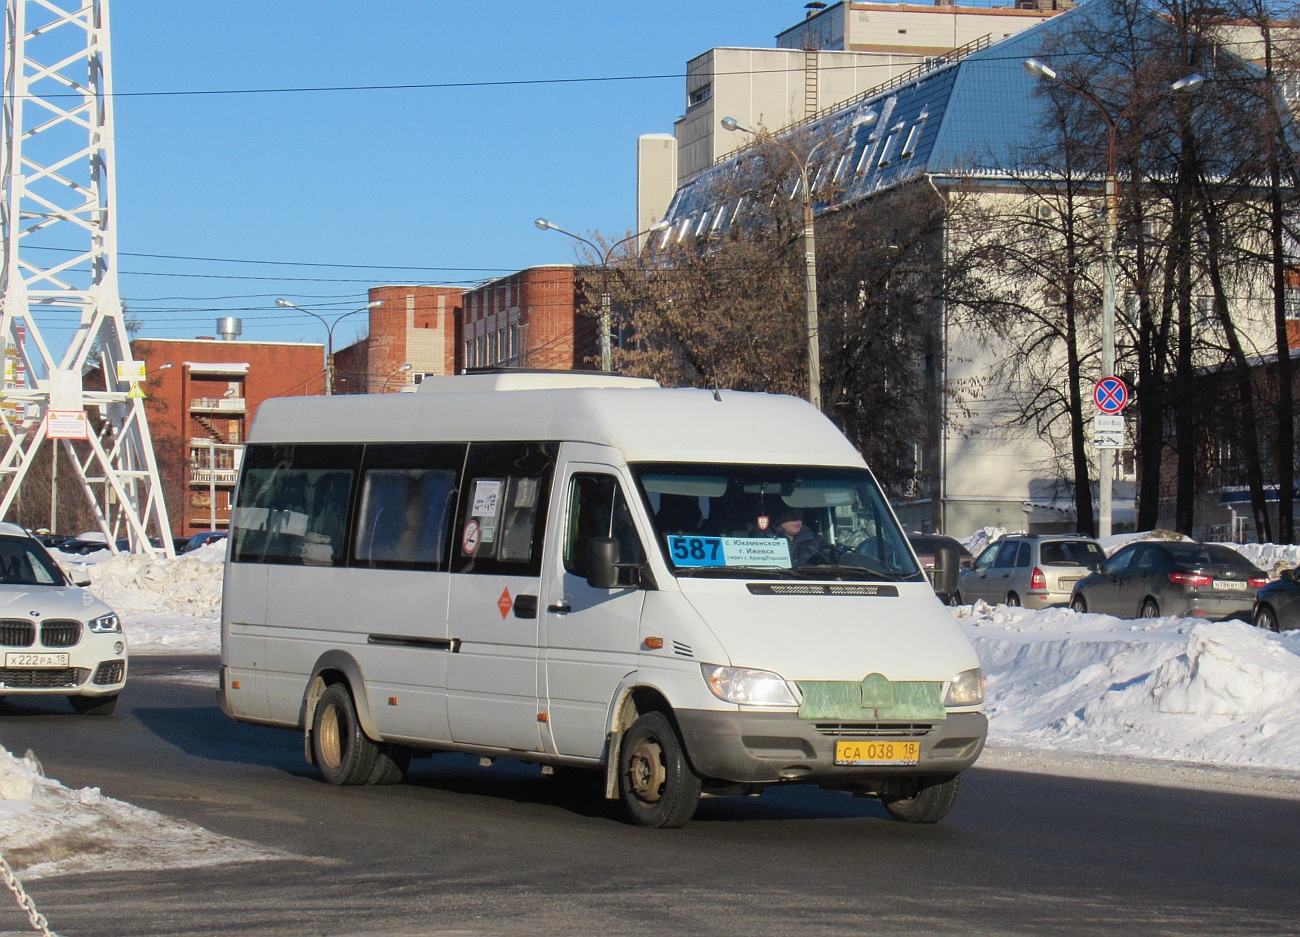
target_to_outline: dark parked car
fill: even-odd
[[[935,552],[938,546],[944,545],[953,547],[958,550],[960,570],[968,569],[973,561],[972,555],[964,545],[952,537],[933,534],[910,534],[908,539],[928,578],[933,579]],[[942,602],[948,603],[951,596],[936,593]]]
[[[108,550],[107,542],[100,540],[70,539],[53,548],[67,554],[88,555],[103,550]],[[122,553],[130,550],[129,540],[124,538],[116,541],[117,550]]]
[[[1300,629],[1300,570],[1290,569],[1281,571],[1280,578],[1267,584],[1260,589],[1256,597],[1253,615],[1253,621],[1256,626],[1273,631]]]
[[[1237,618],[1249,621],[1257,591],[1267,582],[1267,575],[1233,549],[1217,544],[1146,541],[1127,545],[1110,557],[1098,571],[1078,581],[1070,605],[1078,612],[1102,612],[1125,618],[1151,618],[1168,615],[1219,620]]]
[[[224,540],[227,536],[227,531],[210,530],[197,533],[191,536],[183,550],[181,552],[187,553],[213,542]]]

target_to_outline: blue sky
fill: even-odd
[[[569,240],[531,225],[539,215],[578,232],[629,232],[634,216],[635,137],[644,132],[669,132],[684,106],[684,79],[486,88],[218,96],[118,97],[116,104],[120,268],[127,307],[146,321],[141,335],[184,337],[211,333],[219,309],[244,317],[246,339],[321,341],[323,328],[307,316],[273,308],[276,295],[328,314],[362,306],[367,285],[388,282],[473,281],[533,264],[573,261]],[[233,0],[112,0],[114,86],[120,92],[502,80],[682,73],[687,59],[715,45],[773,45],[775,34],[804,15],[799,0],[628,3],[524,2]],[[442,272],[265,266],[135,257],[132,253],[342,264],[469,268]],[[339,345],[356,335],[348,320],[335,335]]]

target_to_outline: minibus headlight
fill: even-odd
[[[120,620],[116,614],[109,614],[92,620],[87,623],[89,630],[93,633],[120,633],[121,629]]]
[[[758,670],[702,664],[703,677],[711,692],[720,699],[730,703],[756,705],[797,706],[797,701],[784,679],[776,673]]]
[[[944,702],[945,706],[968,706],[982,703],[984,695],[984,677],[980,668],[976,668],[962,672],[954,677],[949,686]]]

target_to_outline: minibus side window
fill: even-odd
[[[353,567],[370,568],[437,570],[446,568],[448,536],[466,444],[367,445],[360,490],[352,559]]]
[[[588,542],[594,538],[612,537],[619,542],[619,563],[645,563],[645,554],[619,481],[615,476],[604,474],[574,474],[570,484],[569,509],[564,556],[564,565],[567,572],[585,578],[588,573]]]
[[[362,445],[253,445],[247,450],[238,501],[231,520],[233,561],[314,566],[342,566],[346,556],[348,525],[353,485],[361,459]]]
[[[502,575],[539,576],[541,568],[541,557],[550,487],[559,444],[551,442],[470,443],[460,490],[452,564],[453,571]]]

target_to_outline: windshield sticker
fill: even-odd
[[[758,566],[788,568],[792,566],[788,542],[785,538],[750,538],[669,536],[667,540],[674,565],[680,567],[703,567]]]
[[[478,479],[475,484],[472,506],[471,516],[476,518],[495,517],[497,513],[499,497],[502,484],[501,480],[494,480]]]

